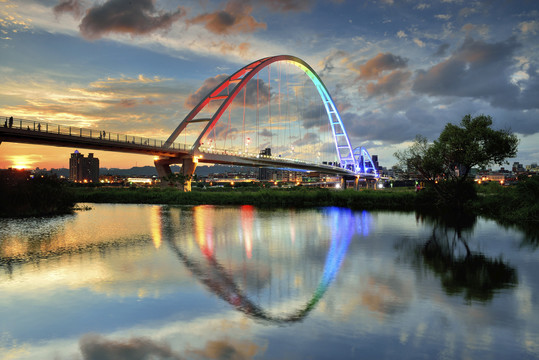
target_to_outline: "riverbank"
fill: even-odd
[[[102,188],[72,188],[73,193],[78,202],[113,203],[133,203],[183,205],[200,205],[204,204],[219,205],[254,205],[260,207],[293,207],[297,208],[327,206],[335,206],[371,210],[377,209],[384,210],[401,210],[410,211],[415,209],[415,194],[411,191],[380,191],[369,190],[363,191],[295,188],[289,189],[235,189],[195,190],[191,192],[182,192],[172,188]]]
[[[250,189],[246,188],[230,189],[216,189],[208,190],[196,189],[191,192],[182,192],[174,188],[119,188],[97,187],[87,188],[79,187],[70,189],[77,202],[161,204],[180,205],[253,205],[264,208],[273,207],[298,208],[332,206],[345,207],[353,209],[405,211],[428,211],[436,213],[439,209],[426,192],[416,193],[414,189],[401,188],[377,190],[345,190],[315,189],[298,187],[287,189]],[[508,187],[493,183],[477,187],[477,198],[468,202],[465,210],[471,214],[490,218],[502,223],[533,227],[539,227],[539,177],[534,177],[520,182],[516,185]]]

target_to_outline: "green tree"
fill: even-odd
[[[192,177],[189,175],[185,175],[180,172],[178,173],[171,173],[164,177],[163,178],[164,181],[170,186],[174,186],[182,189],[185,190],[185,185],[190,181]]]
[[[484,168],[494,164],[501,165],[505,163],[505,159],[517,156],[518,137],[507,130],[495,130],[491,128],[492,120],[490,116],[482,115],[472,118],[471,115],[465,115],[459,125],[447,124],[441,133],[438,139],[431,143],[424,136],[418,135],[410,148],[395,154],[401,165],[409,171],[416,173],[419,178],[427,183],[436,192],[439,200],[451,205],[461,207],[465,201],[475,196],[475,190],[469,180],[470,170],[474,167]]]

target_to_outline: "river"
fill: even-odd
[[[359,359],[539,358],[539,262],[538,241],[521,232],[481,218],[449,221],[409,213],[353,211],[337,207],[302,210],[261,210],[251,206],[229,207],[204,206],[182,207],[153,205],[87,204],[93,209],[55,218],[0,219],[0,359]]]

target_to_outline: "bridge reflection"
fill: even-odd
[[[347,251],[352,239],[368,234],[371,218],[367,212],[360,213],[340,208],[323,208],[322,223],[310,223],[300,214],[301,219],[287,219],[279,224],[277,229],[268,227],[263,218],[266,214],[256,214],[257,210],[250,206],[244,206],[234,215],[227,218],[227,209],[210,206],[198,206],[189,210],[162,209],[163,237],[178,258],[207,289],[251,318],[274,324],[283,324],[301,321],[314,309],[337,276],[346,256]],[[267,304],[262,304],[260,292],[265,292],[270,299]],[[300,291],[292,291],[292,287],[300,287]],[[223,228],[223,217],[228,225]],[[184,213],[192,210],[192,214]],[[274,306],[280,310],[274,311]]]

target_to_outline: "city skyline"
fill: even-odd
[[[47,121],[83,127],[92,127],[164,140],[192,108],[190,99],[209,81],[225,74],[229,75],[246,64],[262,57],[281,54],[295,55],[310,64],[323,80],[340,110],[344,124],[355,146],[365,146],[387,168],[396,163],[393,153],[408,146],[418,133],[435,140],[447,122],[458,123],[465,114],[492,116],[495,129],[509,129],[518,135],[521,141],[517,158],[507,161],[527,164],[539,162],[539,89],[538,58],[539,4],[533,1],[477,1],[443,0],[431,2],[391,0],[360,2],[342,0],[324,1],[297,0],[205,1],[113,0],[101,1],[83,0],[0,1],[0,45],[2,53],[0,100],[0,116]],[[7,143],[0,144],[0,167],[56,168],[67,167],[69,155],[74,149]],[[105,167],[127,168],[154,164],[151,156],[93,151]]]

